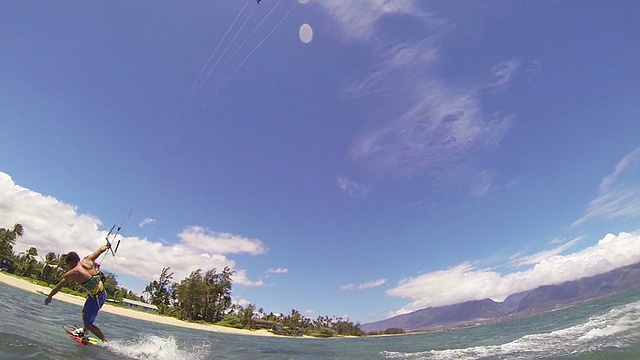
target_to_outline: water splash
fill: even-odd
[[[138,360],[196,360],[209,358],[209,344],[195,345],[188,349],[180,349],[176,340],[172,337],[165,338],[152,335],[145,335],[140,340],[112,341],[102,346],[119,355]]]
[[[495,358],[516,357],[520,359],[537,359],[586,353],[607,348],[622,348],[637,344],[640,339],[640,302],[635,302],[622,307],[613,309],[602,315],[592,317],[584,323],[547,333],[533,334],[524,336],[511,342],[499,345],[482,346],[460,349],[432,350],[423,352],[407,353],[384,351],[380,354],[389,359],[442,360],[476,360],[490,357]]]

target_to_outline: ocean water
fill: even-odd
[[[265,359],[269,360],[304,359],[322,360],[329,359],[436,359],[440,360],[511,359],[640,359],[640,290],[526,319],[501,324],[433,333],[383,337],[321,339],[278,338],[224,334],[186,329],[137,320],[101,312],[96,322],[111,341],[107,346],[90,347],[77,344],[64,333],[62,326],[66,324],[79,324],[81,307],[54,300],[48,307],[43,304],[44,297],[0,283],[0,359],[155,359],[159,360],[226,359]]]

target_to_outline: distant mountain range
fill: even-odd
[[[361,325],[361,329],[365,332],[379,332],[391,328],[402,329],[406,331],[433,330],[463,326],[469,326],[489,323],[546,312],[561,307],[629,290],[640,286],[640,263],[638,263],[595,276],[567,282],[555,285],[546,285],[530,290],[510,295],[502,302],[496,302],[490,299],[470,301],[447,306],[428,308],[397,316],[388,319]]]

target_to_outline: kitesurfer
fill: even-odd
[[[76,282],[82,285],[88,291],[88,296],[85,302],[82,312],[83,324],[83,328],[76,329],[72,334],[84,340],[88,335],[88,331],[92,332],[104,342],[108,342],[99,328],[93,324],[99,311],[106,301],[106,293],[104,284],[105,280],[104,276],[99,270],[99,264],[95,263],[96,259],[103,253],[111,248],[110,242],[98,249],[92,254],[87,256],[81,260],[76,252],[70,252],[64,256],[68,270],[61,281],[51,291],[45,300],[46,306],[52,301],[52,297],[61,289],[68,284],[72,282]]]

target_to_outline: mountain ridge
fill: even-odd
[[[497,302],[488,298],[480,300],[473,300],[445,306],[425,308],[409,313],[374,322],[361,325],[361,329],[366,332],[380,332],[389,329],[402,329],[406,331],[424,331],[455,327],[477,325],[533,315],[563,307],[626,291],[640,286],[640,262],[615,269],[605,273],[552,285],[545,285],[529,290],[510,295],[501,302]]]

